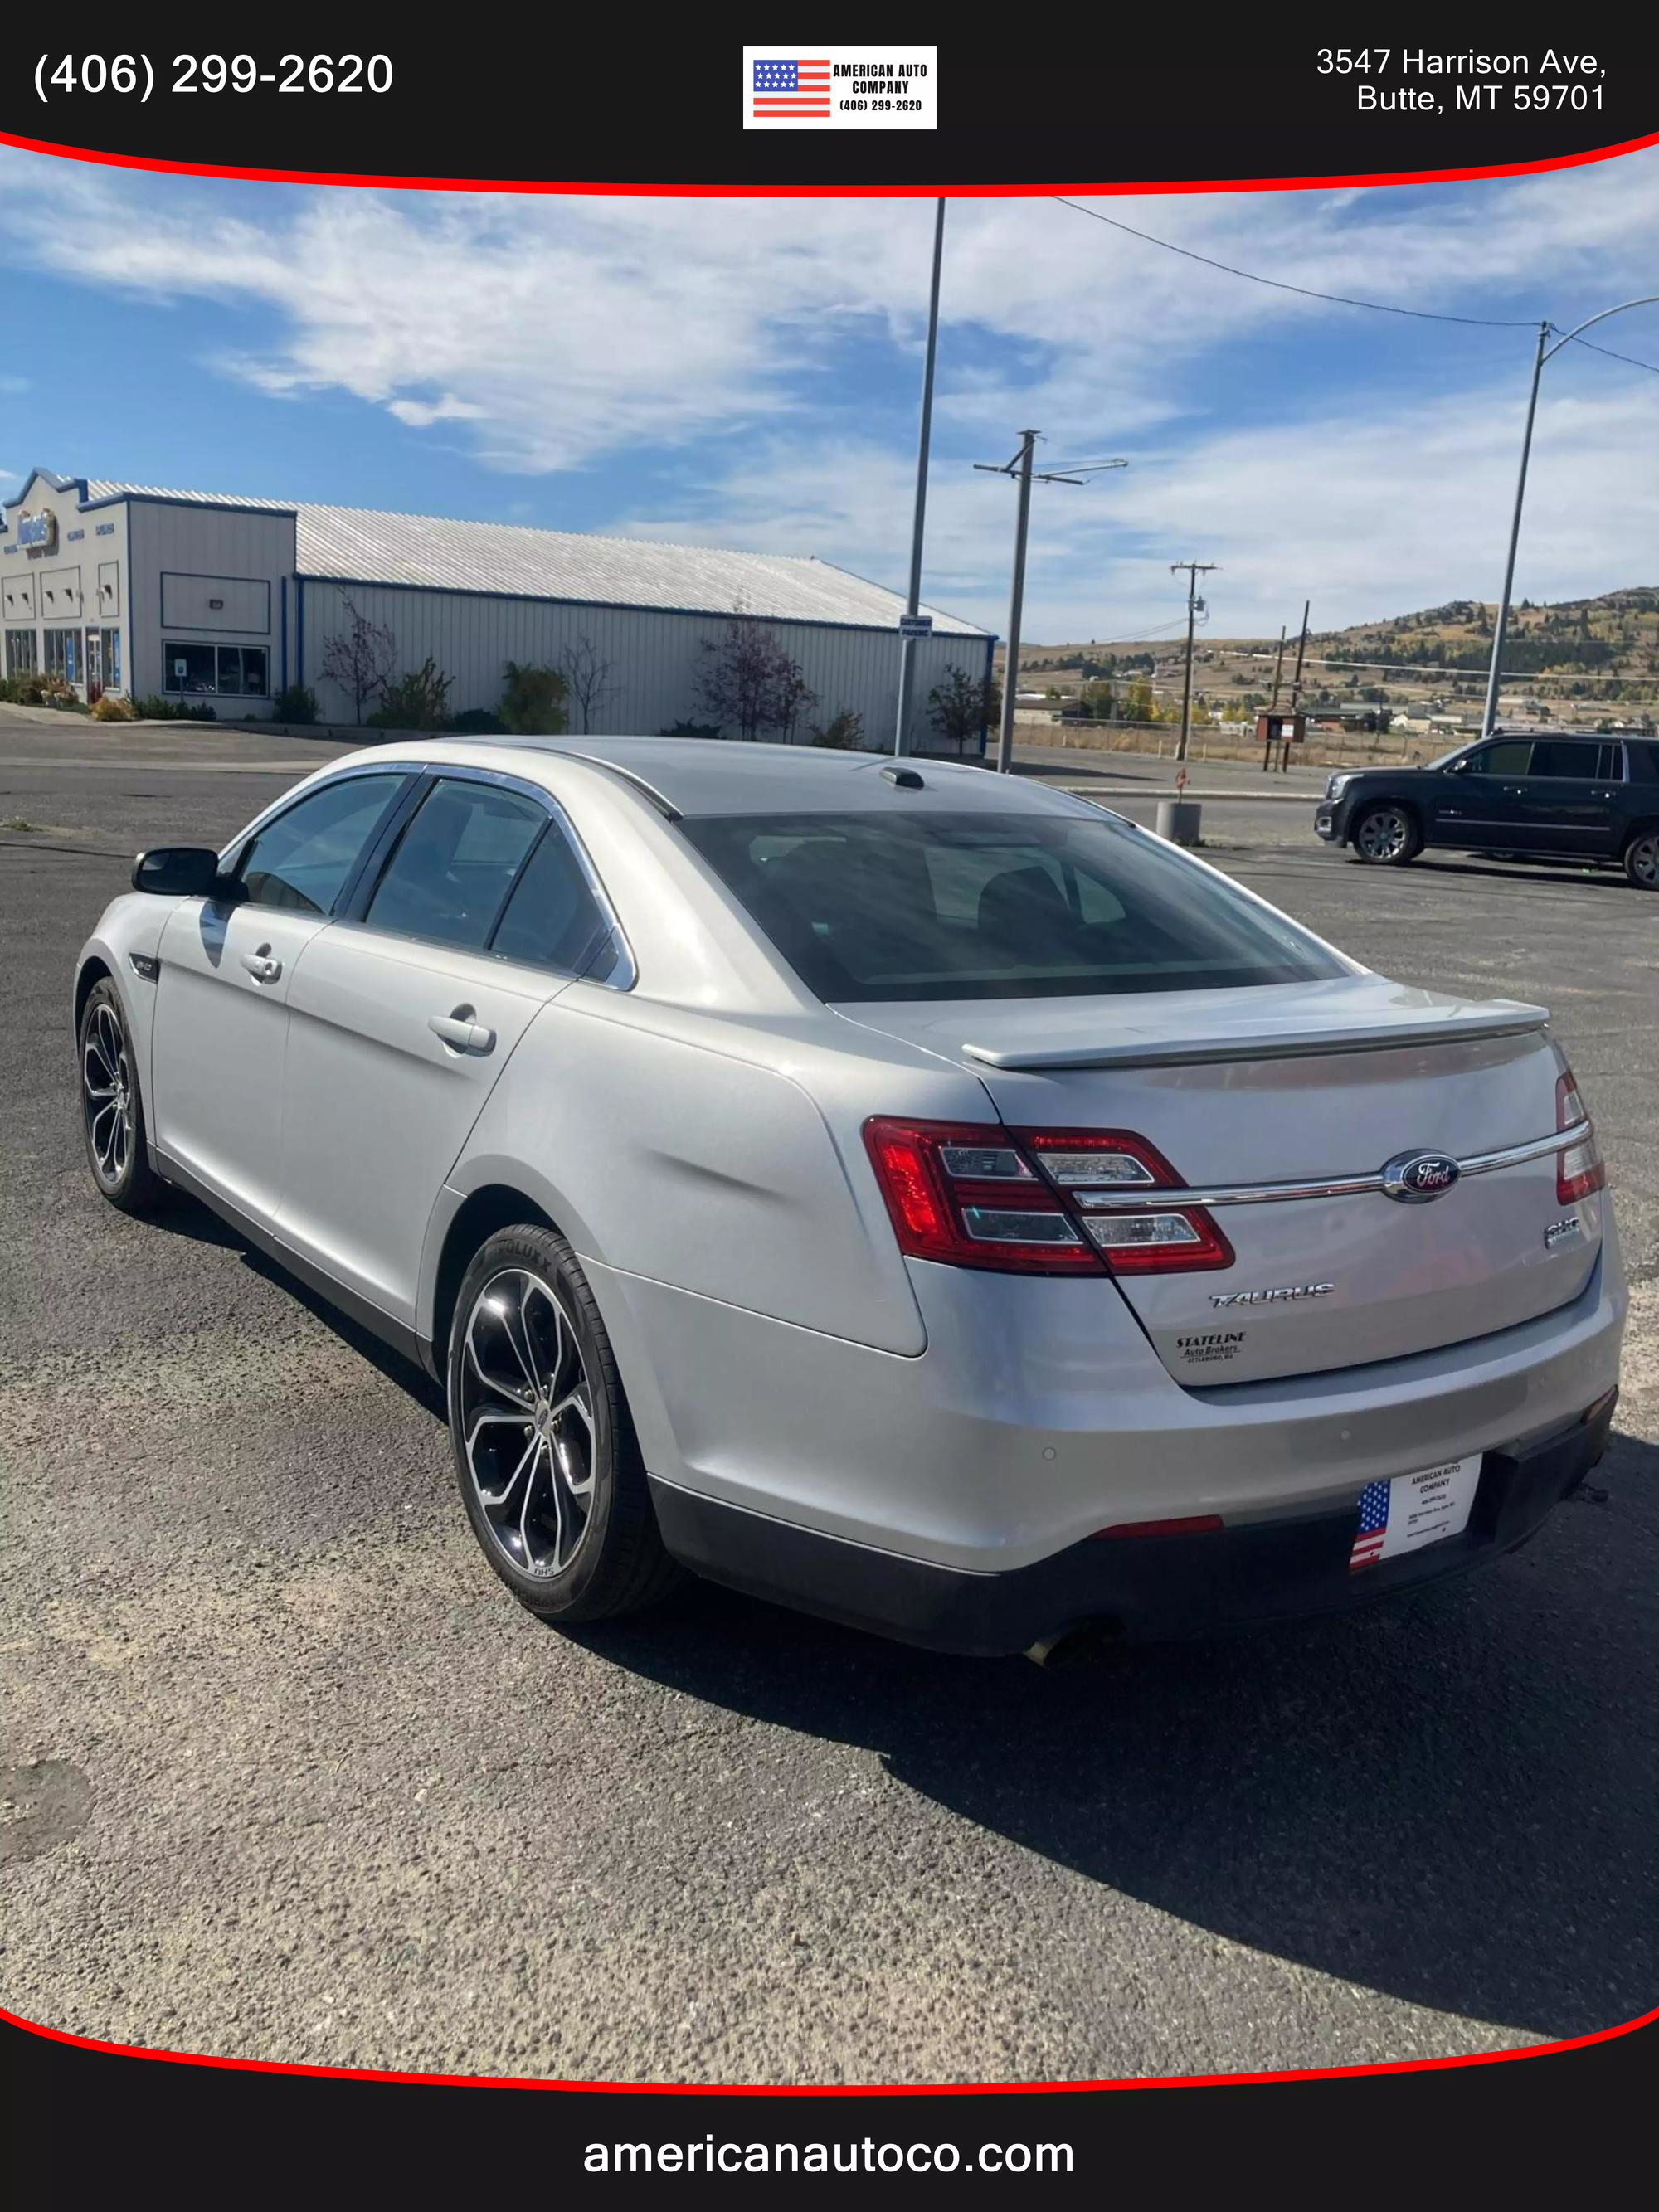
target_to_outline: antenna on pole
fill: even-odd
[[[974,464],[976,471],[1012,476],[1019,486],[1003,696],[999,735],[997,764],[998,773],[1011,773],[1031,485],[1033,482],[1080,484],[1095,474],[1127,467],[1127,459],[1119,458],[1038,472],[1033,471],[1034,447],[1040,433],[1030,428],[1023,432],[1021,447],[1009,461],[1001,465]]]

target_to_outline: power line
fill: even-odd
[[[1355,670],[1376,669],[1416,674],[1457,678],[1477,676],[1482,672],[1471,667],[1416,663],[1395,663],[1358,657],[1335,658],[1309,656],[1313,665]],[[1650,672],[1636,672],[1627,676],[1539,671],[1532,672],[1502,672],[1502,681],[1522,684],[1549,683],[1616,684],[1648,680]],[[1233,657],[1265,660],[1271,657],[1267,652],[1251,651]],[[1226,647],[1218,641],[1212,650],[1224,654]]]
[[[1648,362],[1602,346],[1582,337],[1573,337],[1571,342],[1582,345],[1607,357],[1659,374],[1659,365]]]
[[[1266,287],[1312,299],[1414,319],[1481,327],[1536,329],[1536,319],[1479,318],[1416,309],[1346,295],[1338,295],[1267,276],[1226,263],[1146,232],[1060,195],[1050,195],[1056,203],[1137,239],[1205,265]]]

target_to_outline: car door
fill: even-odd
[[[1520,811],[1522,835],[1515,849],[1595,858],[1613,854],[1622,788],[1622,749],[1616,742],[1563,737],[1534,740],[1527,774],[1512,787]]]
[[[1425,842],[1470,850],[1517,850],[1522,810],[1518,788],[1530,763],[1532,740],[1500,738],[1474,749],[1433,780],[1434,788],[1425,805]]]
[[[291,986],[300,956],[320,930],[410,782],[406,768],[347,775],[314,787],[258,823],[226,859],[226,873],[240,896],[183,901],[168,916],[160,943],[149,1104],[155,1141],[168,1159],[264,1227],[276,1214],[281,1156],[281,1102]]]
[[[361,885],[353,908],[307,945],[289,996],[291,1026],[283,1084],[282,1239],[360,1298],[404,1325],[414,1325],[422,1245],[433,1206],[489,1094],[531,1020],[599,950],[608,927],[560,811],[546,792],[485,771],[436,772],[374,879]]]

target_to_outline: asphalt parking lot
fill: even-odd
[[[1492,1571],[1388,1611],[1231,1641],[1132,1651],[1073,1674],[917,1655],[700,1586],[641,1622],[560,1636],[520,1613],[480,1559],[459,1509],[437,1394],[188,1202],[140,1224],[100,1204],[82,1165],[66,1004],[74,952],[142,842],[222,837],[333,748],[212,732],[179,737],[0,722],[0,969],[8,987],[0,1212],[0,1631],[8,1728],[0,1822],[0,2004],[59,2029],[127,2042],[281,2060],[614,2081],[915,2081],[1087,2078],[1331,2064],[1496,2049],[1603,2029],[1656,2003],[1653,1808],[1659,1795],[1659,904],[1610,878],[1438,860],[1404,872],[1363,871],[1318,846],[1304,810],[1232,800],[1206,811],[1212,858],[1366,962],[1406,980],[1547,1002],[1598,1119],[1634,1290],[1616,1441],[1589,1492]]]

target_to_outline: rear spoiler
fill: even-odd
[[[1237,1060],[1261,1060],[1468,1042],[1539,1032],[1548,1025],[1547,1008],[1500,1002],[1484,1008],[1457,1008],[1450,1012],[1380,1022],[1374,1017],[1348,1024],[1311,1021],[1249,1027],[1198,1037],[1128,1036],[1115,1042],[1005,1048],[966,1042],[963,1048],[965,1057],[997,1069],[1012,1072],[1103,1067],[1163,1066]]]

